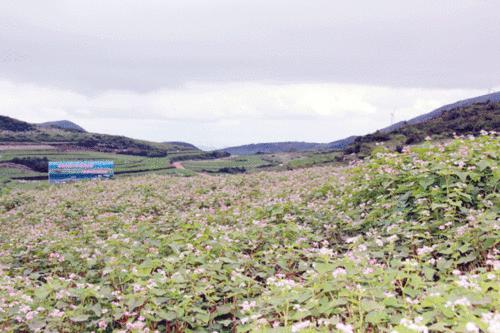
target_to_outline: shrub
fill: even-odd
[[[15,164],[18,164],[26,166],[35,171],[40,172],[48,172],[48,158],[46,157],[16,157],[9,161]]]

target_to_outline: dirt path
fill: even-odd
[[[182,164],[181,162],[173,162],[172,165],[173,166],[177,169],[185,169],[185,168]]]

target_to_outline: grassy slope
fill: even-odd
[[[491,332],[500,325],[498,251],[494,249],[500,239],[498,224],[499,138],[482,137],[433,146],[416,147],[402,154],[386,153],[345,169],[328,167],[224,177],[199,176],[190,178],[151,176],[104,182],[87,182],[57,186],[41,191],[15,191],[0,198],[0,326],[3,331],[26,331],[38,329],[69,332],[125,330],[142,333],[147,328],[163,332],[244,331],[277,332],[317,331],[400,332],[464,332],[467,326]]]
[[[323,153],[308,153],[300,155],[297,157],[290,160],[285,164],[288,169],[293,169],[309,167],[318,165],[335,163],[342,156],[341,152],[327,152]]]

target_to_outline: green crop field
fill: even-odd
[[[8,182],[10,186],[28,186],[13,180],[14,178],[47,176],[47,173],[26,170],[26,168],[18,168],[1,165],[15,158],[24,158],[28,157],[37,158],[46,158],[50,161],[73,160],[113,160],[115,164],[115,172],[117,177],[153,172],[164,174],[175,174],[186,175],[193,174],[186,171],[177,170],[170,165],[170,159],[177,156],[194,155],[199,154],[199,151],[184,151],[176,153],[171,153],[166,157],[148,157],[108,153],[88,151],[60,151],[53,149],[38,149],[24,150],[20,149],[4,150],[0,150],[0,183],[6,186]]]
[[[236,156],[227,158],[212,160],[190,161],[186,161],[182,163],[185,168],[198,172],[217,172],[224,168],[243,168],[247,171],[254,171],[260,168],[269,167],[276,165],[276,161],[274,161],[265,155],[251,155],[247,156]]]
[[[497,333],[500,327],[500,285],[499,171],[500,139],[493,134],[406,147],[400,154],[380,148],[367,160],[340,167],[332,165],[276,172],[261,172],[225,176],[200,174],[190,177],[151,174],[105,181],[93,181],[47,186],[41,189],[13,189],[0,193],[0,332],[264,332],[275,333],[316,332],[469,333],[474,332]],[[263,157],[254,156],[227,162],[238,166]]]
[[[317,165],[330,164],[336,162],[336,158],[341,156],[343,154],[340,152],[331,152],[327,153],[304,153],[303,156],[299,156],[290,160],[286,163],[286,167],[290,169],[309,167]]]

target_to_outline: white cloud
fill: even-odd
[[[98,94],[88,95],[64,89],[11,82],[3,79],[0,83],[0,102],[2,113],[31,122],[38,122],[61,119],[69,119],[86,126],[89,130],[134,136],[154,140],[187,140],[208,145],[220,145],[272,140],[292,140],[329,141],[353,134],[362,134],[388,125],[393,111],[397,122],[429,111],[444,104],[485,93],[481,90],[397,88],[329,83],[284,84],[248,82],[218,83],[190,83],[181,88],[162,89],[141,93],[129,91],[106,91]]]

